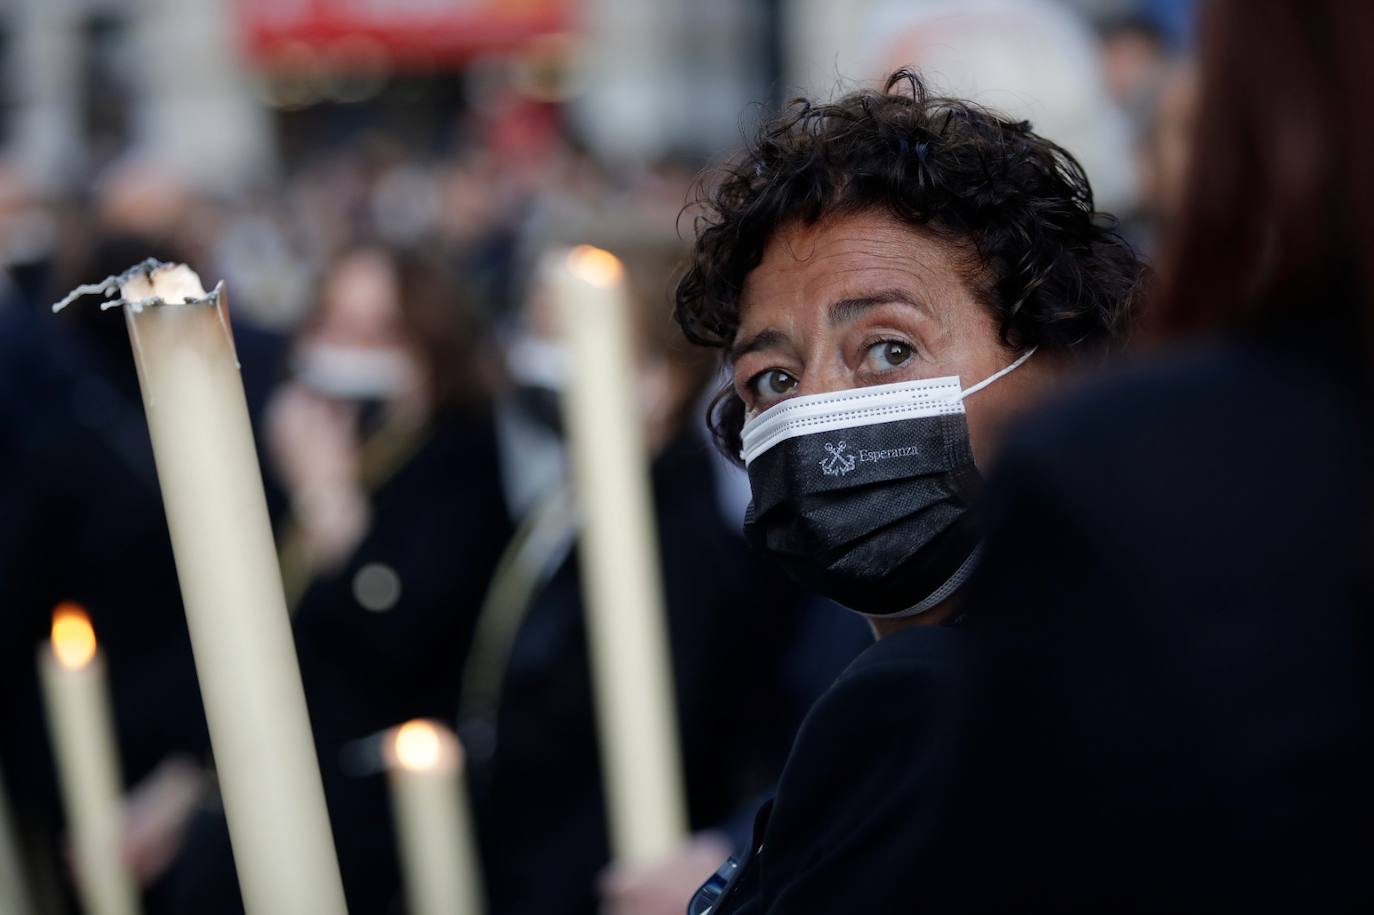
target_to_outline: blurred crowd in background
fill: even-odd
[[[397,861],[371,734],[420,715],[459,723],[493,912],[593,913],[608,882],[641,887],[642,912],[681,911],[685,896],[745,834],[756,800],[770,789],[801,714],[871,636],[859,619],[805,595],[738,546],[748,482],[712,450],[701,417],[721,378],[712,359],[680,342],[669,318],[672,278],[691,229],[690,199],[703,167],[729,153],[755,118],[798,94],[827,95],[915,63],[937,87],[1025,117],[1077,156],[1130,240],[1147,254],[1175,208],[1190,117],[1192,2],[1160,0],[581,0],[347,2],[328,0],[10,0],[0,8],[0,61],[6,69],[0,173],[0,764],[37,893],[54,912],[70,904],[62,819],[32,663],[55,604],[68,599],[86,606],[108,657],[128,800],[128,853],[146,889],[148,911],[235,911],[234,876],[143,412],[123,321],[88,304],[52,317],[48,303],[149,256],[192,264],[208,282],[224,279],[271,502],[313,728],[352,912],[400,911]],[[541,258],[574,242],[605,246],[625,260],[636,307],[640,394],[649,441],[695,845],[653,874],[610,874],[576,563],[577,520],[566,499],[558,399],[565,363],[538,281]]]

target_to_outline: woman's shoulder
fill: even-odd
[[[816,702],[801,725],[780,781],[776,816],[786,820],[792,811],[832,823],[869,803],[890,799],[901,784],[919,785],[923,765],[939,762],[927,754],[932,747],[952,748],[969,712],[979,680],[978,670],[982,657],[976,635],[954,627],[930,626],[901,630],[875,643],[859,655]],[[815,809],[819,791],[836,810],[822,812]]]
[[[788,912],[901,911],[920,899],[940,876],[950,823],[936,814],[962,777],[961,758],[970,723],[981,650],[976,636],[960,629],[935,626],[903,630],[876,643],[857,658],[813,708],[800,731],[780,781],[758,861],[758,895]]]
[[[814,705],[801,726],[783,778],[832,779],[846,783],[858,775],[852,759],[877,752],[895,773],[908,765],[902,757],[944,737],[940,733],[958,728],[979,680],[979,668],[986,656],[984,635],[949,626],[916,626],[890,634],[862,651]],[[869,775],[881,779],[881,766],[869,767]]]
[[[891,795],[897,783],[919,782],[921,767],[935,761],[925,754],[932,747],[953,747],[950,737],[961,729],[979,682],[981,636],[955,627],[931,626],[901,630],[875,643],[857,657],[815,704],[802,724],[780,781],[775,818],[786,818],[792,804],[804,798],[803,807],[816,803],[814,792],[821,788],[838,811]]]

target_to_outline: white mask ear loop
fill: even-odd
[[[1032,347],[1006,367],[998,371],[981,381],[963,390],[960,396],[961,400],[979,391],[1018,368],[1034,355],[1038,347]]]

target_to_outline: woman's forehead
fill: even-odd
[[[830,219],[811,225],[796,223],[783,227],[769,241],[760,264],[747,276],[740,300],[742,323],[756,310],[796,309],[804,306],[823,308],[835,300],[869,294],[874,289],[904,288],[916,299],[933,300],[963,286],[958,259],[948,244],[883,214],[858,214]]]

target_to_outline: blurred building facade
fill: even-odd
[[[1148,10],[1169,30],[1193,0],[846,0],[206,0],[7,0],[0,4],[0,51],[6,76],[3,105],[4,150],[42,187],[59,188],[98,173],[114,159],[131,155],[173,170],[194,187],[230,192],[273,171],[279,146],[274,115],[322,104],[366,104],[396,78],[463,78],[469,100],[489,85],[494,61],[516,61],[526,89],[546,100],[565,102],[569,122],[590,149],[612,163],[653,160],[674,154],[708,158],[737,143],[760,107],[800,92],[827,93],[839,82],[873,79],[892,66],[919,55],[922,27],[952,16],[976,16],[978,8],[1031,8],[1040,22],[1059,20],[1040,33],[1061,44],[1030,77],[998,67],[1024,91],[989,100],[1035,116],[1048,108],[1039,96],[1097,84],[1081,77],[1091,38],[1083,23]],[[985,52],[1000,40],[985,31],[968,42],[947,40],[950,29],[941,27],[937,65],[948,71],[950,90],[981,92],[960,74],[984,69]],[[1075,123],[1080,147],[1112,143]],[[1089,111],[1098,99],[1071,99],[1069,103]],[[951,62],[950,47],[965,56],[967,66]],[[1118,177],[1104,174],[1098,182],[1115,187]]]
[[[1100,92],[1089,23],[1135,14],[1148,14],[1173,41],[1185,32],[1193,0],[566,0],[11,0],[0,6],[0,48],[6,77],[3,122],[4,152],[42,189],[76,186],[125,156],[168,169],[191,187],[227,194],[271,176],[292,142],[280,123],[292,113],[320,106],[396,105],[387,85],[448,80],[467,104],[479,104],[497,72],[542,100],[561,102],[568,125],[589,150],[613,165],[670,158],[708,159],[735,145],[763,107],[799,93],[826,95],[838,85],[877,78],[897,64],[914,62],[935,72],[937,85],[1029,118],[1083,159],[1105,205],[1119,207],[1135,193],[1123,123]],[[432,106],[415,110],[411,120],[442,120]],[[312,121],[306,135],[324,142]]]
[[[224,0],[9,0],[3,20],[7,96],[4,132],[7,153],[40,188],[55,190],[98,171],[118,158],[132,155],[171,169],[190,182],[207,189],[232,190],[271,161],[268,118],[256,101],[232,40],[232,5]]]
[[[384,0],[8,0],[0,6],[0,49],[6,76],[3,105],[3,152],[42,189],[57,190],[78,184],[124,156],[158,164],[197,189],[230,193],[271,173],[278,163],[274,115],[320,104],[362,103],[382,92],[390,78],[467,76],[479,93],[494,57],[519,57],[532,92],[569,104],[570,119],[589,147],[611,161],[646,160],[682,152],[706,155],[739,140],[739,113],[769,94],[777,70],[774,44],[782,0],[670,0],[648,4],[634,0]],[[557,43],[571,31],[583,38]]]

